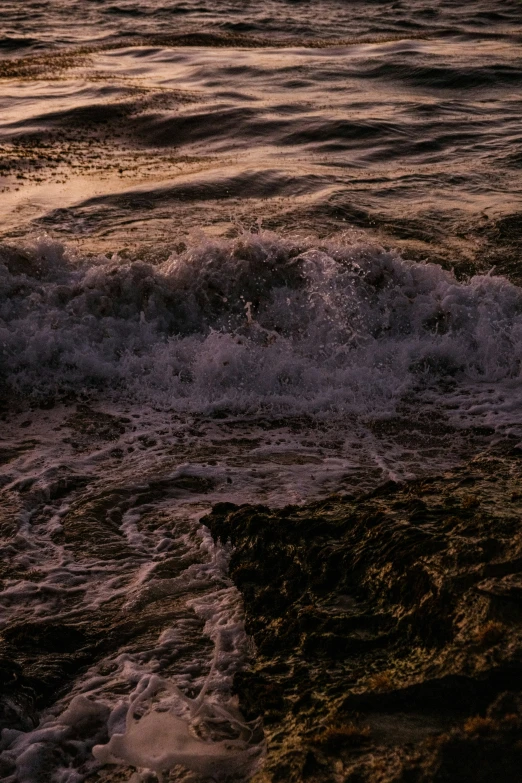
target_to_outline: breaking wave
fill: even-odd
[[[459,282],[452,272],[430,263],[414,263],[382,248],[360,244],[304,244],[267,233],[245,235],[235,240],[202,240],[156,264],[114,256],[84,257],[47,238],[24,250],[4,247],[0,254],[0,354],[6,392],[37,399],[101,393],[178,410],[211,414],[222,412],[271,412],[277,414],[392,414],[404,400],[434,396],[460,415],[484,413],[488,424],[512,419],[520,401],[522,344],[522,291],[504,278],[486,275]]]

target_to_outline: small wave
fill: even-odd
[[[139,17],[147,15],[147,11],[135,5],[126,7],[121,5],[111,5],[104,8],[103,13],[107,15],[111,15],[133,17]]]
[[[15,52],[18,50],[24,50],[37,48],[41,46],[41,43],[36,38],[28,36],[21,36],[23,37],[5,35],[0,38],[0,53],[10,53]]]
[[[366,71],[366,77],[380,79],[390,79],[417,87],[453,90],[473,89],[487,87],[497,88],[521,82],[521,70],[518,64],[509,65],[502,63],[482,64],[478,67],[451,65],[414,65],[407,63],[395,63],[392,68],[388,61]]]
[[[303,46],[321,48],[347,43],[373,42],[422,37],[458,36],[472,40],[500,39],[515,40],[520,22],[520,4],[515,0],[488,0],[471,0],[464,10],[454,3],[417,0],[412,3],[383,3],[379,0],[344,4],[336,0],[323,0],[315,4],[293,0],[267,0],[262,4],[247,4],[234,0],[225,4],[199,0],[187,0],[183,3],[167,4],[152,0],[138,3],[133,0],[110,0],[86,4],[78,0],[51,0],[47,3],[27,5],[9,2],[3,10],[6,29],[11,37],[37,38],[39,46],[54,50],[73,45],[97,47],[102,40],[117,45],[133,44],[139,41],[170,41],[160,45],[220,47]]]

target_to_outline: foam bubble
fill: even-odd
[[[216,667],[220,647],[218,636],[211,668],[197,698],[192,699],[183,694],[173,683],[156,676],[147,677],[143,688],[141,682],[129,704],[125,718],[125,732],[114,733],[107,745],[98,745],[93,748],[93,755],[101,764],[116,763],[130,764],[139,770],[151,770],[160,774],[168,771],[177,765],[206,776],[229,775],[240,771],[244,774],[253,765],[263,746],[250,744],[257,726],[248,726],[230,698],[228,703],[217,704],[204,699]],[[137,717],[137,711],[142,704],[151,701],[162,688],[175,696],[185,712],[184,716],[177,715],[172,707],[161,711],[152,707]],[[196,735],[194,725],[208,732],[212,723],[218,723],[222,732],[224,723],[234,733],[222,741]]]

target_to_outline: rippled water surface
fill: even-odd
[[[497,9],[455,5],[328,4],[290,3],[232,7],[89,3],[85,11],[93,20],[84,27],[68,5],[12,10],[13,26],[25,35],[5,36],[0,136],[6,237],[28,236],[46,230],[52,234],[117,251],[131,239],[153,248],[192,228],[223,234],[239,224],[328,235],[350,227],[402,248],[415,259],[445,257],[449,263],[503,264],[490,240],[499,232],[494,222],[520,209],[520,5],[503,3]]]
[[[381,483],[440,471],[499,443],[517,446],[522,434],[521,164],[522,160],[522,5],[518,2],[181,2],[4,2],[0,43],[0,192],[3,207],[0,234],[1,543],[0,642],[4,671],[0,695],[1,746],[0,779],[16,783],[146,780],[149,769],[172,780],[247,779],[262,761],[264,750],[260,725],[245,723],[232,694],[232,677],[255,653],[243,629],[241,602],[227,575],[228,549],[215,544],[199,520],[214,502],[287,504],[339,492],[361,493]]]
[[[329,40],[344,36],[405,34],[409,36],[416,33],[431,35],[467,34],[471,36],[496,37],[513,34],[520,23],[520,9],[517,0],[485,2],[477,0],[464,4],[451,0],[404,2],[386,2],[378,0],[356,0],[349,4],[336,0],[316,2],[309,0],[267,0],[263,3],[237,0],[166,2],[155,0],[86,1],[82,0],[16,3],[8,0],[4,5],[4,35],[2,44],[5,50],[26,47],[60,46],[88,42],[113,41],[126,36],[211,32],[215,34],[258,34],[264,37],[282,40],[291,36],[306,36],[314,40]]]

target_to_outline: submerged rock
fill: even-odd
[[[324,501],[274,510],[261,506],[218,504],[204,521],[216,539],[233,542],[230,573],[244,596],[247,627],[257,646],[258,658],[252,669],[235,676],[242,711],[250,718],[262,713],[269,750],[266,764],[257,781],[342,781],[348,783],[407,783],[521,781],[522,765],[522,459],[516,454],[479,456],[467,466],[440,476],[399,485],[390,483],[363,497],[333,496]]]

